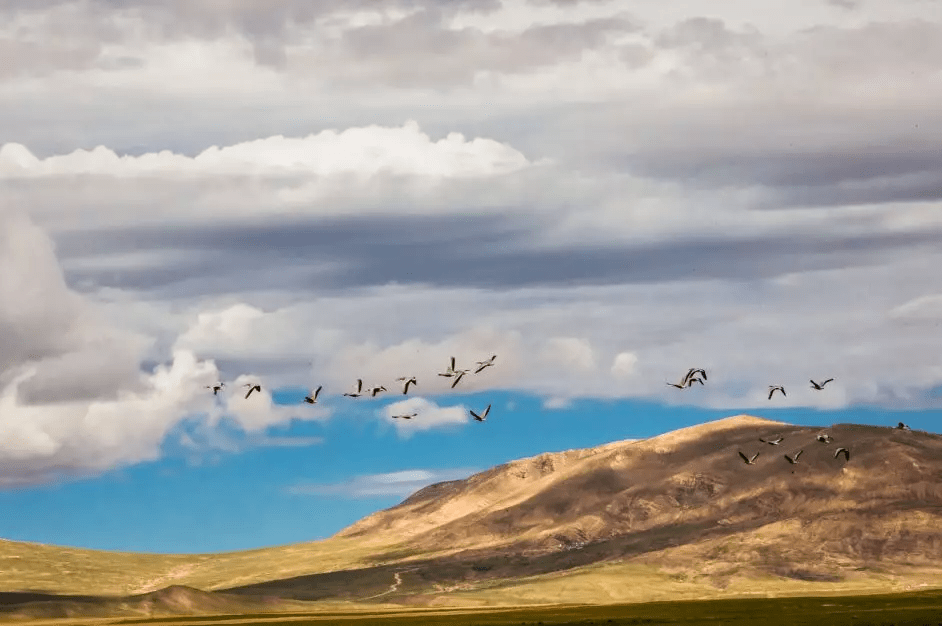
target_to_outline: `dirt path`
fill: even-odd
[[[361,601],[375,598],[390,594],[398,590],[399,587],[402,583],[401,572],[398,571],[394,573],[394,581],[391,585],[389,589],[383,592],[374,595],[358,599]],[[410,569],[405,571],[411,571]]]

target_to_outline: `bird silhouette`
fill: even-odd
[[[747,465],[751,465],[755,464],[755,462],[760,453],[758,452],[754,454],[751,458],[747,457],[743,452],[739,451],[739,454],[744,461]]]

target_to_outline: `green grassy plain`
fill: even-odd
[[[896,594],[826,597],[759,598],[585,606],[569,605],[493,608],[477,610],[461,609],[417,609],[343,611],[308,614],[302,613],[94,620],[96,624],[143,626],[150,623],[170,626],[187,626],[237,624],[265,624],[269,626],[290,626],[342,624],[353,626],[387,626],[398,625],[435,626],[586,625],[672,624],[689,626],[706,625],[740,626],[745,625],[798,626],[825,624],[832,626],[890,625],[899,626],[942,624],[942,589]],[[44,620],[43,623],[68,624],[90,623],[88,620]],[[41,623],[17,621],[34,626]]]

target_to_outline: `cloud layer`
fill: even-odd
[[[520,391],[539,395],[547,408],[562,408],[578,397],[633,398],[742,410],[771,406],[939,406],[942,281],[937,274],[942,233],[942,83],[938,79],[942,23],[915,0],[886,3],[733,3],[705,14],[699,3],[653,4],[495,0],[346,3],[279,0],[260,12],[256,3],[0,2],[0,262],[0,408],[0,469],[7,484],[48,480],[52,475],[94,472],[158,457],[164,441],[193,420],[217,431],[228,423],[259,443],[273,424],[328,417],[333,400],[358,378],[394,390],[397,376],[418,376],[417,397],[379,397],[378,419],[392,421],[400,435],[467,421],[467,409],[447,402],[450,380],[438,376],[453,355],[464,368],[498,353],[496,366],[461,380],[459,392]],[[288,408],[272,404],[272,389],[325,385],[323,405]],[[709,385],[680,391],[666,386],[695,365],[709,369]],[[234,395],[257,379],[264,389],[250,400],[205,393],[221,377]],[[210,449],[220,441],[196,429],[187,436]],[[769,384],[786,385],[788,398],[766,399]],[[833,377],[825,393],[809,389],[808,379]],[[421,414],[411,421],[390,418],[397,411]]]

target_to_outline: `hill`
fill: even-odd
[[[464,479],[426,487],[396,506],[372,515],[324,541],[220,555],[124,555],[10,543],[0,545],[0,558],[8,565],[11,551],[18,551],[14,569],[0,569],[0,589],[92,594],[141,593],[176,583],[241,597],[274,596],[291,599],[422,604],[498,604],[526,602],[604,602],[725,595],[891,591],[938,584],[942,560],[942,435],[849,424],[824,429],[792,425],[743,415],[687,428],[645,440],[617,442],[594,448],[545,454],[508,463]],[[754,465],[746,465],[737,452],[760,453]],[[850,459],[833,456],[838,446],[850,449]],[[778,446],[759,442],[759,438],[782,437]],[[825,429],[833,440],[823,444],[815,438]],[[802,449],[797,465],[784,458]]]

